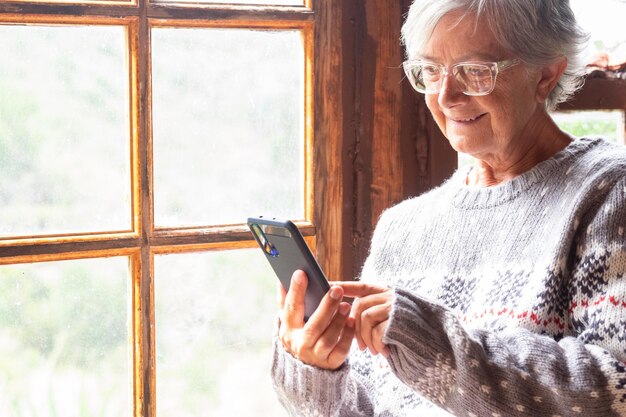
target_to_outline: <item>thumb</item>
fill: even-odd
[[[305,296],[308,283],[308,279],[305,273],[301,270],[297,270],[293,273],[289,290],[286,295],[283,311],[283,322],[292,327],[301,327],[304,325],[305,303]]]

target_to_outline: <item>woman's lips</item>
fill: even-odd
[[[449,117],[447,118],[453,122],[461,124],[471,124],[476,122],[486,115],[486,113],[484,113],[476,116],[462,117]]]

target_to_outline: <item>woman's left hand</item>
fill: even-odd
[[[368,348],[372,354],[376,355],[380,353],[387,358],[389,354],[389,350],[382,340],[388,323],[392,305],[393,293],[391,289],[359,282],[333,282],[334,285],[342,286],[345,297],[355,297],[352,307],[351,315],[355,320],[355,337],[361,350]]]

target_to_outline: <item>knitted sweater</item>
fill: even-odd
[[[559,153],[509,182],[485,189],[463,185],[465,172],[459,171],[440,187],[389,209],[382,215],[373,237],[370,254],[361,273],[361,280],[394,288],[394,301],[384,340],[391,352],[388,359],[359,351],[354,345],[347,361],[335,372],[305,365],[285,351],[275,337],[272,376],[280,400],[292,416],[462,416],[466,417],[557,416],[605,417],[626,415],[626,148],[598,139],[577,139]]]

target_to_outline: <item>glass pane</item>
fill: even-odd
[[[554,119],[561,129],[577,137],[588,136],[601,136],[613,142],[622,144],[626,143],[624,136],[624,128],[625,124],[624,119],[624,111],[617,110],[615,111],[583,111],[559,112],[552,114]]]
[[[128,76],[126,60],[125,31],[124,27],[65,27],[0,25],[0,179],[0,235],[37,234],[130,229],[130,182]]]
[[[156,256],[155,271],[157,410],[158,416],[194,417],[199,416],[232,417],[286,416],[273,391],[270,376],[270,345],[275,316],[277,312],[276,295],[276,278],[260,250],[254,249],[196,254]]]
[[[152,30],[153,50],[154,199],[156,226],[173,226],[242,223],[248,216],[262,214],[290,218],[303,218],[304,204],[303,120],[304,110],[304,54],[300,31],[257,31],[237,29],[169,29],[157,28]]]
[[[591,35],[589,47],[590,62],[600,54],[606,54],[608,60],[608,64],[613,65],[626,63],[626,32],[624,29],[624,19],[626,16],[626,1],[622,0],[598,0],[594,1],[582,0],[571,0],[570,4],[576,15],[578,21]]]
[[[26,417],[80,417],[89,416],[110,417],[131,416],[131,380],[129,333],[129,271],[127,258],[109,258],[7,266],[0,266],[0,415]]]

